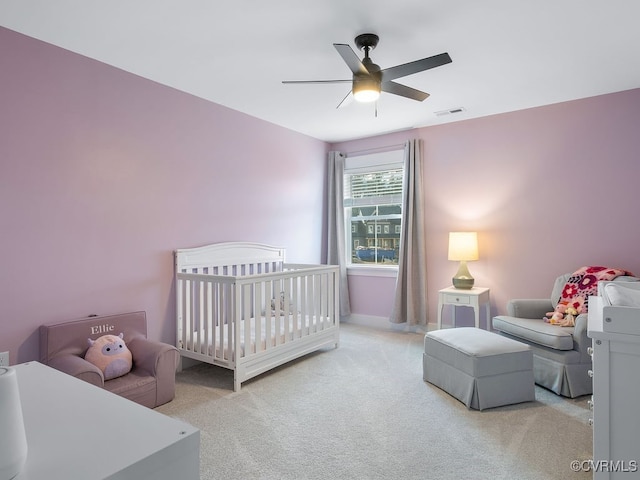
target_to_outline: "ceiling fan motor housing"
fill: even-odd
[[[368,72],[368,74],[356,73],[353,74],[352,92],[356,100],[363,102],[369,102],[377,100],[380,94],[381,88],[381,78],[380,67],[372,61],[369,55],[369,51],[377,46],[380,37],[374,34],[368,33],[359,35],[355,39],[355,44],[360,50],[364,50],[365,55],[362,60],[362,64]]]
[[[357,36],[354,41],[356,46],[361,50],[366,48],[367,49],[375,49],[379,41],[379,37],[375,34],[370,33],[366,33]]]

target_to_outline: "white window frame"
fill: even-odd
[[[345,175],[365,173],[390,170],[399,168],[404,169],[404,150],[391,150],[386,152],[348,157],[345,160]],[[345,210],[345,251],[348,252],[347,263],[347,270],[349,275],[386,276],[396,276],[398,268],[398,265],[365,264],[351,263],[352,241],[353,243],[351,226],[350,205],[344,204]],[[402,194],[386,199],[392,204],[402,204]],[[400,233],[397,225],[394,233]],[[402,212],[398,217],[402,220],[403,217]],[[381,226],[377,225],[379,231]]]

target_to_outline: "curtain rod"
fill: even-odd
[[[379,147],[363,150],[352,152],[346,152],[346,157],[363,155],[367,154],[380,153],[388,151],[398,150],[403,149],[405,144],[399,144]]]

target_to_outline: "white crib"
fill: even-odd
[[[177,319],[177,346],[182,356],[234,370],[234,390],[239,391],[243,382],[278,366],[326,346],[339,344],[338,266],[286,264],[284,249],[262,244],[242,242],[228,242],[175,251],[175,276]]]

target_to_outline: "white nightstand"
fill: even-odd
[[[474,287],[471,289],[458,289],[454,287],[448,287],[443,289],[439,290],[438,299],[437,324],[437,329],[442,329],[442,312],[444,305],[453,305],[452,323],[455,328],[456,320],[456,306],[462,306],[474,308],[475,320],[475,327],[480,329],[480,307],[484,304],[486,311],[486,329],[490,331],[490,299],[489,288],[481,287]]]

